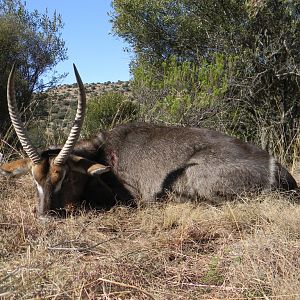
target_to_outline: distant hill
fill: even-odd
[[[47,98],[52,101],[54,105],[58,105],[61,110],[61,105],[67,106],[72,104],[72,102],[77,102],[78,88],[76,83],[73,84],[68,84],[60,85],[56,87],[49,89],[47,92],[42,94],[43,99]],[[129,96],[131,93],[130,85],[130,81],[124,81],[112,82],[108,81],[103,83],[92,83],[84,85],[86,90],[87,100],[98,96],[104,93],[109,92],[119,92],[125,94]],[[41,95],[36,95],[37,98]]]
[[[47,136],[51,135],[52,137],[54,131],[59,130],[67,131],[73,121],[74,116],[76,111],[78,95],[78,88],[76,83],[72,84],[64,84],[50,89],[42,93],[38,93],[33,96],[33,101],[35,109],[34,115],[36,119],[28,125],[41,127],[45,129],[45,133]],[[122,81],[112,82],[108,81],[103,83],[96,83],[84,84],[87,97],[87,101],[108,92],[118,92],[126,95],[130,97],[131,95],[130,81]]]

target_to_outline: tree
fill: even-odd
[[[3,136],[8,128],[8,116],[6,98],[6,86],[8,75],[13,63],[15,63],[18,69],[18,75],[16,79],[18,88],[17,97],[18,105],[23,109],[28,108],[30,98],[34,90],[40,90],[46,86],[51,86],[61,78],[54,73],[50,81],[46,84],[41,80],[41,76],[52,69],[60,61],[66,59],[66,48],[60,32],[63,27],[61,16],[54,13],[53,17],[49,17],[47,13],[41,14],[37,11],[29,12],[20,0],[0,0],[0,100],[0,131]]]
[[[200,67],[204,63],[214,63],[216,55],[224,57],[225,67],[231,65],[226,76],[228,80],[227,90],[223,98],[218,100],[223,104],[217,103],[220,109],[217,120],[221,120],[224,130],[260,144],[282,158],[286,153],[287,148],[291,154],[297,135],[300,112],[298,103],[300,94],[299,78],[300,74],[300,2],[295,0],[210,0],[206,1],[190,0],[159,0],[155,1],[127,0],[114,0],[112,18],[114,32],[127,41],[134,51],[135,55],[134,66],[147,63],[157,68],[157,74],[162,73],[161,67],[164,61],[175,56],[178,62],[192,62]]]
[[[114,0],[113,5],[112,22],[115,33],[123,38],[131,45],[137,56],[142,56],[143,60],[154,63],[174,55],[180,60],[185,61],[196,61],[204,57],[208,58],[215,52],[221,52],[228,48],[228,43],[234,43],[234,41],[240,34],[241,29],[239,25],[243,20],[245,16],[245,12],[243,9],[243,1],[234,1],[226,0],[222,1],[214,0],[205,1],[189,0],[165,0],[147,1],[135,0],[131,1],[127,0]]]

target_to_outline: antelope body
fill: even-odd
[[[38,215],[44,215],[50,211],[73,206],[78,206],[84,202],[93,207],[100,208],[109,208],[117,202],[134,203],[138,201],[149,202],[162,199],[170,193],[174,194],[181,199],[201,199],[217,203],[223,199],[231,199],[241,194],[267,190],[292,190],[297,189],[296,181],[287,170],[265,151],[251,144],[215,131],[202,128],[188,128],[140,123],[132,123],[116,127],[110,131],[102,132],[92,139],[77,141],[84,115],[85,105],[85,92],[79,75],[75,67],[75,73],[79,87],[80,94],[75,122],[67,141],[62,148],[48,150],[38,153],[31,143],[21,122],[16,107],[13,82],[14,74],[13,68],[8,81],[8,102],[11,119],[21,142],[29,158],[1,165],[0,173],[6,176],[15,176],[30,170],[36,185],[39,199],[37,209]]]

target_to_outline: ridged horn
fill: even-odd
[[[17,104],[15,96],[14,82],[15,76],[15,64],[14,64],[9,75],[7,86],[7,94],[8,108],[11,121],[19,139],[23,148],[27,154],[29,158],[33,161],[33,163],[37,164],[42,160],[37,150],[33,145],[30,140],[27,132],[21,120],[19,110],[18,112]]]
[[[67,140],[62,149],[59,153],[57,157],[55,158],[54,163],[56,165],[61,165],[65,163],[72,151],[79,137],[82,125],[84,120],[86,105],[86,96],[84,87],[82,81],[75,65],[74,63],[73,65],[75,74],[79,90],[79,94],[77,110],[74,122],[71,130]]]

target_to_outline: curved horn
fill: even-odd
[[[73,64],[75,74],[77,82],[79,89],[79,96],[77,110],[74,123],[67,140],[62,149],[54,161],[54,164],[59,165],[60,165],[64,164],[71,153],[75,145],[75,144],[79,137],[84,118],[86,106],[86,96],[83,84],[79,74],[75,65]]]
[[[17,106],[17,102],[16,102],[14,86],[15,70],[15,64],[14,64],[9,75],[7,86],[7,94],[8,108],[11,121],[19,139],[24,149],[28,156],[35,164],[39,163],[41,159],[39,154],[36,149],[31,142],[29,138],[26,130],[21,120],[19,112]]]

